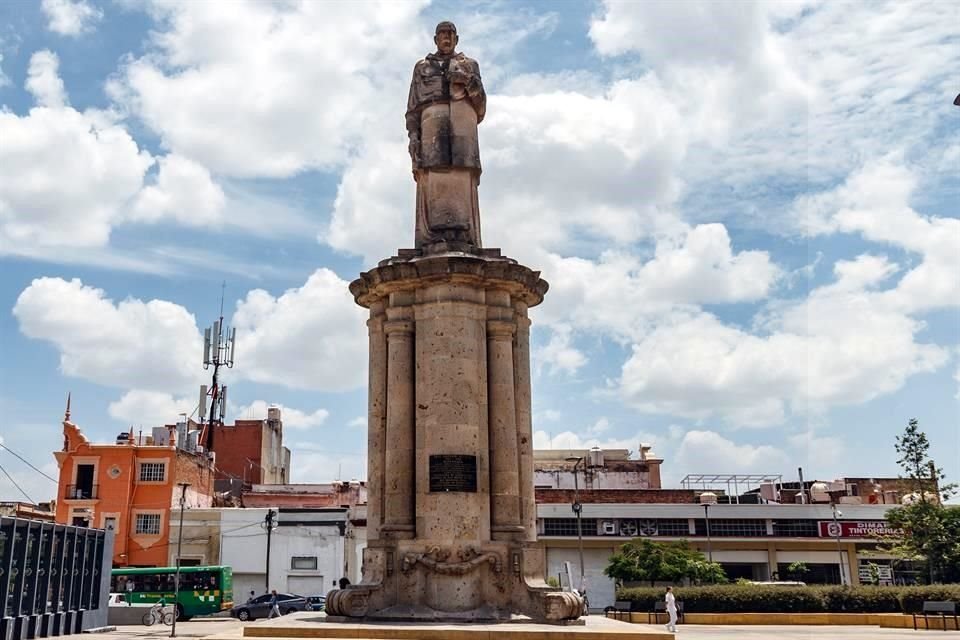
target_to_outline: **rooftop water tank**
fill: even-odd
[[[830,498],[829,490],[827,484],[823,482],[815,482],[811,485],[810,492],[812,502],[817,503],[830,503]]]
[[[598,446],[591,448],[588,454],[588,466],[593,467],[602,467],[604,464],[604,457],[602,449]]]

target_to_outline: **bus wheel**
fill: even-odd
[[[176,607],[177,616],[177,620],[183,622],[181,621],[186,621],[190,619],[190,616],[186,616],[183,609],[182,605],[178,603]]]

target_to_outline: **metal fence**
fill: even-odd
[[[82,527],[66,526],[43,521],[2,517],[0,521],[0,604],[3,616],[0,620],[0,640],[21,640],[71,634],[106,625],[107,621],[110,572],[113,548],[113,532]]]

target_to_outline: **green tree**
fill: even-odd
[[[799,581],[803,581],[807,573],[809,573],[809,568],[805,562],[800,561],[796,561],[789,564],[786,570],[787,578],[790,580]]]
[[[926,562],[930,582],[960,580],[960,507],[945,507],[942,502],[955,492],[956,485],[944,483],[945,475],[929,455],[930,443],[925,433],[921,431],[917,419],[911,419],[903,434],[896,438],[895,450],[900,455],[898,463],[905,473],[900,477],[907,480],[919,498],[915,501],[890,510],[886,517],[891,526],[903,532],[887,541],[887,548],[901,558]],[[932,488],[936,499],[930,499],[928,494]]]
[[[946,477],[941,468],[936,466],[935,462],[929,455],[930,443],[925,433],[919,429],[919,422],[915,419],[910,419],[907,427],[902,435],[896,437],[895,450],[900,456],[897,462],[905,472],[899,477],[909,480],[912,488],[918,495],[921,502],[929,501],[926,494],[933,488],[936,496],[936,502],[941,502],[948,499],[955,491],[957,485],[944,483]]]
[[[687,579],[697,583],[720,583],[728,581],[720,564],[707,561],[701,552],[691,548],[686,541],[670,542],[658,542],[645,538],[636,538],[621,546],[618,552],[612,555],[604,572],[607,576],[621,582],[649,582],[652,586],[657,581],[680,582]]]

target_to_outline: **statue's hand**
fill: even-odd
[[[449,71],[449,79],[450,83],[455,84],[468,85],[472,79],[472,75],[464,72],[458,69]]]
[[[420,142],[419,138],[411,137],[408,144],[408,150],[412,163],[413,169],[415,170],[419,168],[421,160],[420,155]]]

